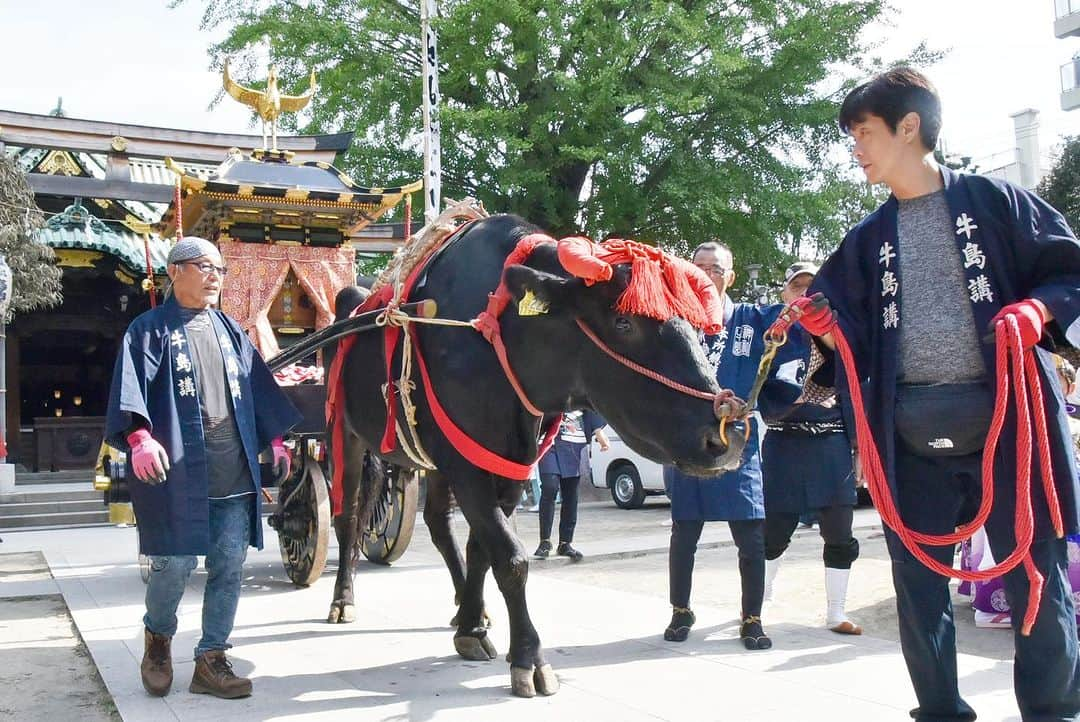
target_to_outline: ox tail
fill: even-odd
[[[360,544],[367,530],[378,502],[382,497],[389,481],[389,475],[397,472],[396,467],[391,467],[369,451],[365,452],[358,492],[356,523],[356,542],[351,550],[350,559],[351,568],[354,568],[359,560]]]

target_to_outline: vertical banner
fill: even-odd
[[[437,35],[431,24],[432,18],[437,17],[437,0],[420,0],[422,31],[424,45],[423,62],[423,105],[424,159],[424,214],[426,224],[432,221],[440,214],[441,198],[441,161],[440,128],[438,115],[439,103]]]

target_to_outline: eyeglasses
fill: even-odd
[[[200,262],[184,261],[177,264],[178,265],[190,265],[195,267],[204,275],[209,276],[212,272],[216,272],[219,276],[223,277],[228,273],[228,268],[224,266],[218,266],[207,261]]]
[[[717,264],[707,266],[695,264],[697,268],[698,268],[707,274],[722,276],[727,274],[731,269],[726,268],[721,265]]]

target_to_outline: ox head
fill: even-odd
[[[659,463],[673,465],[690,474],[707,476],[738,467],[745,443],[744,435],[728,424],[729,433],[723,435],[718,417],[735,409],[729,397],[706,399],[683,393],[625,365],[610,356],[579,327],[579,321],[608,348],[636,364],[685,387],[714,395],[721,391],[702,349],[698,330],[682,318],[657,319],[617,310],[619,300],[631,281],[631,263],[614,264],[610,279],[591,284],[564,271],[551,247],[536,248],[525,265],[507,266],[504,280],[518,314],[508,313],[504,319],[514,318],[512,336],[518,349],[514,365],[528,374],[531,388],[559,389],[550,401],[562,408],[588,406],[600,413],[635,451]]]

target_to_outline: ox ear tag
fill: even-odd
[[[548,303],[538,300],[531,290],[527,290],[518,304],[518,316],[533,316],[545,314],[549,311]]]

